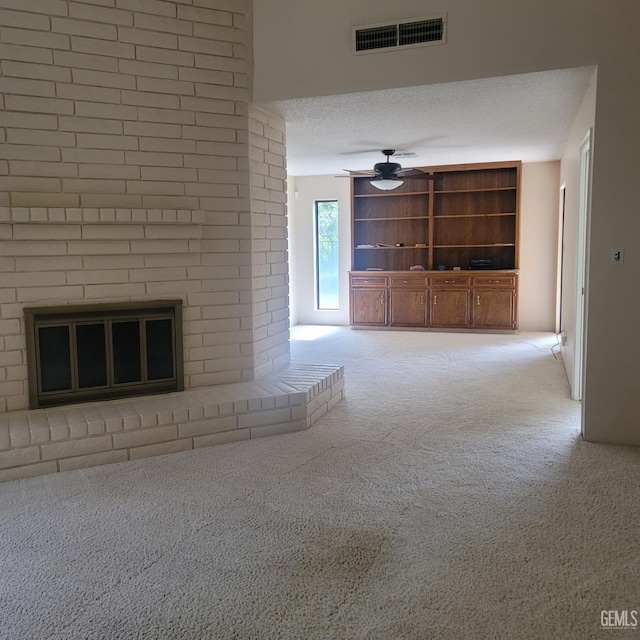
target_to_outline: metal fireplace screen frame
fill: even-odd
[[[184,390],[182,335],[182,300],[177,300],[29,308],[24,308],[26,333],[30,409],[84,402],[178,391]]]

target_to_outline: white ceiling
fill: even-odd
[[[511,160],[530,162],[556,160],[561,157],[573,122],[581,105],[594,67],[583,67],[468,81],[322,97],[284,100],[261,105],[286,120],[288,174],[293,176],[338,174],[345,169],[356,170],[371,169],[375,162],[385,161],[379,150],[386,149],[415,153],[416,157],[396,158],[404,167]]]

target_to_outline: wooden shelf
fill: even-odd
[[[509,217],[517,215],[514,211],[509,213],[471,213],[449,214],[434,214],[434,218],[440,219],[451,218],[471,218],[494,217]]]
[[[397,247],[393,246],[385,247],[359,247],[357,246],[353,248],[356,250],[405,250],[409,249],[414,250],[426,250],[430,248],[428,246],[422,247],[418,247],[411,245],[412,246]]]
[[[450,248],[482,248],[505,247],[516,247],[515,243],[492,243],[490,244],[437,244],[433,245],[433,249]]]
[[[407,180],[400,188],[390,191],[378,191],[369,184],[370,177],[352,176],[352,270],[357,271],[373,268],[385,271],[407,271],[416,264],[420,264],[430,271],[440,265],[466,267],[471,259],[488,259],[506,269],[515,269],[518,265],[519,193],[521,162],[510,162],[452,165],[441,167],[421,167],[432,177],[421,182]],[[404,247],[395,247],[395,243],[404,243]],[[378,242],[389,246],[377,247]],[[426,244],[416,248],[416,243]]]
[[[429,220],[429,216],[396,216],[394,217],[365,218],[354,218],[354,222],[369,222],[388,221],[392,221],[396,222],[406,220]]]
[[[430,191],[425,191],[403,192],[398,193],[394,191],[388,191],[390,192],[385,192],[365,194],[354,194],[354,198],[370,198],[406,196],[418,196],[429,195]]]
[[[484,188],[462,189],[435,190],[434,191],[434,195],[445,194],[472,193],[490,192],[507,191],[513,191],[517,189],[517,187],[513,187],[498,187]]]

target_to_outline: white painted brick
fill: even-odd
[[[19,416],[11,419],[9,425],[10,447],[25,447],[31,443],[29,427],[26,416]]]
[[[120,103],[120,90],[106,87],[93,87],[85,85],[63,84],[58,84],[56,88],[59,97],[68,98],[76,100],[80,100],[98,102],[103,102],[109,104],[116,104]]]
[[[129,454],[132,460],[136,459],[179,452],[192,449],[192,441],[190,440],[174,440],[169,442],[137,447],[130,449]]]
[[[5,27],[13,27],[33,29],[49,31],[49,20],[47,16],[43,16],[24,13],[2,9],[0,9],[0,23]],[[6,2],[3,2],[3,6],[6,6]]]
[[[6,109],[12,111],[20,111],[40,113],[63,114],[72,114],[74,110],[72,101],[48,97],[43,98],[39,97],[25,96],[7,95],[5,98]]]
[[[75,134],[64,132],[44,131],[21,129],[7,129],[7,142],[11,144],[51,146],[58,146],[62,147],[75,145]],[[15,205],[17,203],[11,202]]]
[[[194,422],[187,422],[178,426],[178,433],[180,438],[185,438],[212,434],[237,429],[237,417],[232,415],[226,417],[205,419]]]
[[[128,166],[103,164],[101,165],[79,165],[79,178],[100,178],[98,177],[117,179],[123,180],[140,179],[140,168],[135,166]]]
[[[177,50],[177,35],[159,31],[146,30],[139,28],[132,29],[118,26],[118,40],[123,43],[129,43]]]
[[[6,76],[13,76],[17,78],[32,78],[38,80],[48,80],[52,82],[71,82],[71,70],[58,67],[52,65],[36,64],[32,64],[21,62],[12,62],[9,60],[2,61],[2,73]],[[4,93],[9,93],[7,85],[3,85]]]
[[[0,482],[23,479],[57,472],[57,466],[56,462],[46,462],[16,467],[0,471]]]
[[[0,469],[6,469],[12,467],[20,466],[35,463],[40,461],[40,452],[38,447],[33,446],[24,448],[16,449],[9,451],[0,452]]]
[[[102,71],[97,71],[81,69],[73,69],[73,75],[74,83],[78,84],[125,89],[134,89],[136,86],[136,78],[132,75],[126,75],[119,73],[114,73]]]
[[[74,51],[118,58],[126,58],[133,59],[135,56],[135,48],[132,44],[75,36],[71,36],[71,49]]]
[[[169,17],[176,17],[176,7],[175,3],[156,0],[116,0],[116,7],[119,9],[123,9],[143,13],[148,13],[154,15]]]
[[[11,447],[10,430],[9,424],[5,421],[0,423],[0,451],[8,450]]]
[[[118,40],[118,33],[114,25],[106,24],[99,24],[82,20],[73,20],[65,18],[51,18],[51,29],[57,33],[65,33],[88,38],[96,38],[99,40]],[[60,49],[67,49],[70,47],[56,47]]]
[[[60,471],[67,471],[121,462],[128,460],[128,456],[127,451],[122,450],[118,451],[109,451],[79,456],[71,458],[61,459],[59,462]]]
[[[59,15],[64,16],[68,15],[68,9],[66,0],[3,0],[3,7],[7,9],[11,9],[31,12],[36,13],[42,13],[48,15]]]
[[[231,443],[250,439],[250,429],[236,429],[238,430],[228,431],[216,434],[207,435],[193,438],[194,448],[206,447],[215,445]]]
[[[177,12],[178,18],[196,23],[205,23],[211,25],[233,26],[233,17],[231,13],[224,11],[218,11],[206,8],[201,8],[186,6],[179,6]]]
[[[74,148],[72,149],[62,149],[62,160],[68,162],[86,163],[99,164],[124,164],[125,153],[121,150],[87,149],[80,149]]]
[[[69,163],[53,162],[19,161],[17,160],[9,163],[11,174],[18,176],[36,176],[40,177],[44,176],[53,177],[75,177],[79,174],[77,165]]]
[[[254,427],[250,428],[251,439],[276,435],[300,431],[308,428],[306,420],[298,420],[293,422],[286,422],[278,424],[269,425]]]
[[[71,67],[74,71],[73,75],[75,80],[78,74],[75,70],[82,69],[118,73],[118,61],[114,58],[90,54],[64,51],[54,51],[54,63],[62,67]],[[99,84],[98,82],[93,84]]]
[[[180,99],[182,109],[213,114],[218,114],[230,116],[234,115],[234,105],[232,101],[223,99],[211,99],[200,97],[190,97],[186,95],[182,95]],[[216,154],[212,152],[211,155],[240,155],[236,149],[236,153],[230,154]],[[237,168],[234,166],[231,168]]]
[[[124,11],[103,7],[87,5],[73,2],[69,4],[69,13],[70,17],[95,22],[100,22],[112,25],[133,26],[133,15],[128,11]]]
[[[81,205],[88,207],[95,207],[114,206],[120,208],[130,207],[131,208],[139,208],[142,204],[142,198],[138,195],[126,194],[81,194]]]
[[[153,92],[191,96],[195,95],[195,88],[194,83],[176,80],[156,78],[138,77],[137,82],[138,89],[144,92]],[[127,89],[132,87],[123,87]]]
[[[0,44],[0,59],[5,60],[12,60],[38,63],[49,64],[53,62],[53,56],[51,50],[47,49],[34,47],[8,44]]]
[[[210,69],[220,71],[226,71],[243,73],[247,73],[249,69],[248,63],[246,59],[241,59],[218,56],[214,56],[202,54],[195,54],[195,64],[196,68]]]
[[[8,159],[27,160],[32,160],[56,162],[61,160],[61,154],[59,149],[50,147],[36,146],[2,145],[0,148],[0,156]]]
[[[160,443],[177,439],[178,435],[177,425],[167,425],[120,433],[113,434],[113,443],[115,449],[120,449]]]
[[[22,29],[8,28],[4,28],[2,34],[4,43],[28,46],[33,47],[45,47],[53,49],[60,49],[67,50],[71,47],[68,36],[48,32],[46,33],[41,31]],[[52,21],[59,20],[58,18],[52,18]]]
[[[178,71],[176,65],[160,64],[153,62],[146,62],[135,60],[125,60],[121,59],[119,62],[119,68],[122,73],[138,76],[146,76],[152,78],[170,79],[177,80],[178,76]]]
[[[138,46],[136,49],[136,59],[143,61],[160,63],[164,65],[178,65],[181,67],[194,67],[194,55],[191,53],[161,48]],[[183,78],[179,79],[190,80],[187,77]]]
[[[51,286],[47,287],[34,287],[22,289],[18,291],[18,301],[21,303],[51,303],[62,299],[70,301],[77,301],[82,299],[83,295],[82,287],[78,286]]]
[[[140,149],[142,151],[159,152],[165,152],[169,151],[177,153],[195,153],[195,142],[190,140],[175,140],[163,138],[147,138],[139,137]]]
[[[110,435],[92,437],[64,442],[41,445],[43,461],[74,457],[75,456],[93,454],[113,449]]]
[[[238,428],[250,428],[258,426],[277,424],[283,423],[291,421],[291,410],[288,408],[280,408],[254,414],[238,415]]]

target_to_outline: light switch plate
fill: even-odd
[[[623,248],[611,248],[611,256],[610,261],[611,265],[618,266],[622,266],[624,263],[624,252]]]

